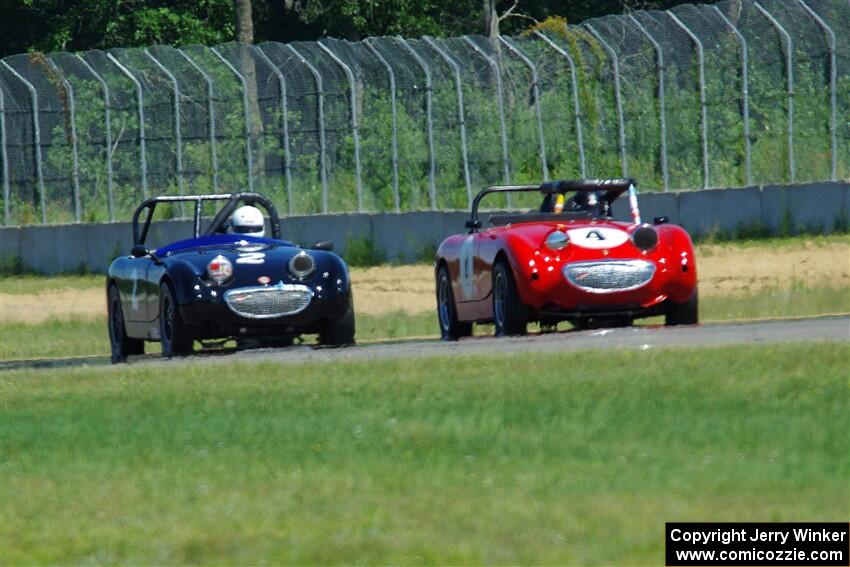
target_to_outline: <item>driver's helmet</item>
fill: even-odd
[[[576,211],[589,212],[593,218],[596,218],[608,215],[608,204],[601,192],[593,191],[577,192],[571,200],[570,206],[571,210]]]
[[[258,208],[249,205],[245,205],[235,210],[230,217],[228,232],[234,234],[244,234],[259,237],[263,237],[265,233],[265,225],[263,213]]]

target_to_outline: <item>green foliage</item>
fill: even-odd
[[[384,263],[385,259],[376,246],[374,241],[366,237],[359,238],[350,238],[346,245],[346,250],[343,256],[348,265],[358,267],[369,267],[378,265]]]
[[[790,208],[786,208],[783,214],[779,227],[778,235],[785,237],[790,236],[794,234],[794,228],[792,214]]]
[[[16,276],[26,273],[20,256],[16,254],[10,254],[0,258],[0,277]],[[5,293],[5,281],[1,287]]]
[[[153,44],[212,44],[227,41],[234,36],[234,13],[232,0],[201,0],[193,2],[182,2],[178,0],[91,0],[84,2],[64,2],[60,0],[11,0],[14,7],[5,11],[4,18],[0,19],[0,56],[35,50],[44,51],[101,49],[115,47],[143,46]]]
[[[437,209],[465,209],[476,190],[495,183],[534,183],[543,178],[537,118],[539,104],[550,179],[581,176],[572,79],[563,58],[528,34],[541,30],[570,54],[576,65],[579,114],[588,177],[617,177],[622,170],[612,62],[598,40],[582,29],[565,27],[566,19],[552,16],[554,7],[542,2],[544,18],[516,40],[539,67],[538,98],[533,95],[531,76],[525,64],[500,48],[493,53],[501,61],[507,158],[503,154],[495,77],[468,49],[462,77],[463,109],[459,109],[453,73],[435,57],[432,85],[435,171],[433,203]],[[327,184],[321,182],[317,112],[319,95],[309,86],[289,84],[287,117],[290,155],[286,157],[281,135],[282,111],[270,82],[246,121],[240,81],[208,50],[194,47],[188,52],[209,73],[215,85],[217,179],[212,169],[212,144],[188,117],[188,109],[207,105],[205,95],[182,95],[184,191],[202,193],[246,190],[248,185],[245,131],[249,129],[254,189],[270,195],[284,215],[325,212],[351,212],[358,208],[351,115],[352,105],[344,80],[327,81],[324,94]],[[670,189],[745,185],[746,178],[737,41],[728,33],[707,49],[706,78],[709,178],[703,179],[702,124],[696,57],[668,57],[664,67]],[[398,182],[396,191],[391,153],[392,103],[387,83],[357,77],[354,105],[358,113],[364,211],[422,210],[431,208],[430,155],[425,116],[425,92],[415,69],[414,84],[397,95]],[[126,220],[143,196],[134,85],[115,68],[102,73],[112,93],[111,118],[113,193],[110,203],[106,170],[105,107],[101,85],[87,76],[68,76],[75,89],[82,221]],[[774,67],[759,63],[779,57],[762,37],[754,45],[749,68],[750,136],[755,183],[790,183],[786,90]],[[660,117],[654,52],[647,43],[639,54],[621,62],[624,125],[629,174],[637,178],[643,192],[662,189]],[[795,58],[795,147],[798,181],[827,179],[830,175],[829,100],[821,57]],[[148,195],[178,192],[169,82],[135,49],[119,54],[145,77]],[[76,221],[71,195],[70,127],[67,120],[51,122],[45,153],[47,222],[54,223]],[[130,19],[144,37],[167,34],[202,14],[222,11],[220,0],[209,0],[194,7],[138,4],[138,0],[123,0],[111,8],[124,15],[111,25],[121,27]],[[309,24],[336,18],[357,20],[357,25],[390,25],[367,4],[308,3],[296,16]],[[34,187],[24,184],[11,195],[12,224],[40,223],[40,201]],[[850,136],[839,132],[838,178],[850,176]],[[33,53],[30,64],[43,71],[62,98],[65,90],[40,53]],[[458,111],[464,115],[470,184],[463,167]],[[490,206],[531,206],[527,196],[513,201],[494,199]],[[481,2],[444,8],[474,14]],[[850,77],[839,74],[838,93],[850,92]],[[412,12],[429,7],[399,2],[398,10]],[[284,177],[282,162],[290,158],[291,187]],[[816,40],[802,37],[796,43],[803,52]],[[240,47],[228,44],[221,49],[241,58]],[[572,9],[583,13],[590,5],[580,1]],[[257,8],[262,17],[276,18],[261,5]],[[846,97],[839,96],[840,117]],[[122,13],[129,6],[137,8],[131,15]]]

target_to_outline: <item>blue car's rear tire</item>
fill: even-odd
[[[163,357],[170,358],[174,356],[185,356],[191,354],[193,349],[193,338],[190,331],[182,320],[179,311],[179,306],[176,300],[175,295],[171,287],[167,282],[163,282],[160,287],[160,314],[159,318],[160,336]]]
[[[125,363],[128,355],[140,355],[144,354],[144,341],[140,339],[134,339],[127,336],[124,321],[123,311],[118,290],[114,283],[108,287],[108,327],[111,349],[111,363]]]

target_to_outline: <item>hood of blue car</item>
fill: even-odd
[[[265,282],[276,283],[305,283],[330,278],[342,278],[347,282],[347,268],[341,258],[332,252],[319,250],[303,249],[289,242],[271,239],[251,237],[240,235],[215,235],[175,242],[156,251],[157,256],[170,266],[181,264],[191,266],[191,270],[202,279],[206,278],[208,264],[217,256],[225,256],[233,265],[233,278],[225,287],[252,285]],[[305,278],[293,278],[288,266],[291,258],[298,254],[306,254],[312,257],[315,262],[315,271]]]
[[[205,236],[178,241],[162,247],[156,250],[156,254],[162,258],[168,257],[178,254],[201,254],[238,253],[243,250],[250,251],[264,250],[283,247],[292,249],[296,253],[300,249],[292,243],[287,241],[256,237],[245,235],[237,235],[226,234]]]

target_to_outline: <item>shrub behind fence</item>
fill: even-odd
[[[260,191],[271,196],[282,213],[463,209],[477,190],[490,184],[534,182],[551,178],[633,176],[650,191],[850,178],[850,35],[849,0],[728,0],[714,4],[593,19],[575,27],[550,22],[529,34],[492,41],[482,36],[442,39],[370,38],[361,42],[335,41],[173,47],[9,56],[0,62],[0,170],[4,225],[126,220],[142,198],[160,194]]]

